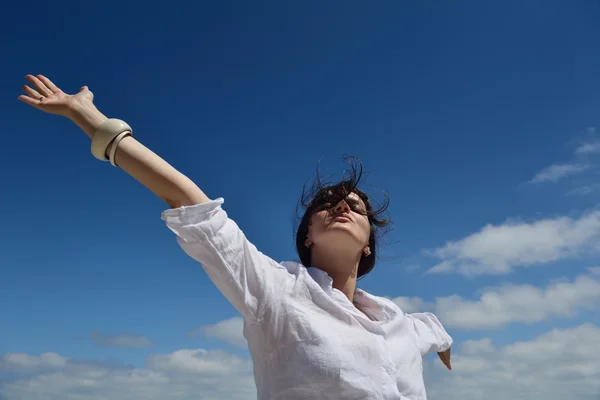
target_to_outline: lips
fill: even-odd
[[[333,217],[334,221],[345,222],[352,222],[352,219],[349,214],[343,213],[345,214],[340,214]]]

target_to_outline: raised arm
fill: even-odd
[[[116,164],[168,204],[172,208],[205,203],[210,200],[191,180],[181,173],[160,157],[131,136],[127,136],[119,142],[115,155]],[[97,130],[107,119],[96,107],[93,102],[93,93],[84,85],[76,95],[70,95],[65,93],[47,78],[42,75],[35,76],[27,75],[27,79],[33,87],[25,85],[23,88],[27,95],[20,95],[19,99],[32,106],[48,113],[59,115],[69,118],[87,134],[91,139]],[[107,153],[112,149],[108,146]]]
[[[210,200],[193,182],[131,136],[127,136],[127,128],[110,141],[116,131],[102,128],[108,120],[94,105],[92,92],[84,85],[76,95],[66,94],[43,75],[34,76],[28,74],[27,78],[34,88],[26,85],[23,88],[27,95],[18,96],[20,100],[43,111],[69,118],[91,138],[102,145],[95,149],[103,149],[95,153],[103,160],[107,153],[112,161],[166,202],[172,208],[165,211],[162,216],[167,225],[177,236],[178,243],[187,254],[201,264],[215,285],[246,319],[260,319],[261,312],[274,304],[288,285],[292,285],[294,272],[258,251],[246,238],[235,222],[230,219],[221,207],[222,199]],[[105,137],[105,141],[98,141],[98,137]],[[103,144],[111,143],[106,149]],[[126,125],[119,123],[119,129]]]

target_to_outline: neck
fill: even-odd
[[[328,254],[313,247],[312,252],[312,266],[317,268],[327,273],[333,279],[333,287],[341,291],[352,303],[356,288],[357,274],[361,255],[349,255],[345,257],[338,254],[334,255]]]

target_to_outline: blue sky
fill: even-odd
[[[4,136],[0,152],[4,217],[0,237],[0,397],[35,399],[34,384],[54,372],[72,384],[82,377],[64,365],[159,374],[191,397],[226,390],[201,386],[205,372],[172,369],[183,357],[246,360],[247,352],[239,342],[238,317],[197,264],[183,253],[159,217],[165,205],[126,174],[91,157],[88,138],[67,120],[41,113],[16,101],[26,73],[45,73],[66,92],[88,84],[104,114],[129,121],[138,139],[188,175],[211,197],[225,197],[225,208],[259,249],[278,260],[295,259],[292,218],[304,183],[313,176],[318,163],[334,177],[341,175],[343,153],[359,156],[370,173],[366,183],[388,192],[395,229],[386,236],[381,262],[359,285],[372,293],[392,297],[409,311],[430,310],[439,315],[456,341],[456,367],[450,376],[432,362],[426,371],[431,398],[440,398],[441,387],[472,399],[497,386],[508,391],[501,378],[473,367],[487,361],[492,371],[513,361],[545,340],[580,343],[600,332],[598,259],[600,218],[597,214],[600,111],[600,7],[596,1],[466,2],[289,2],[103,3],[101,7],[80,2],[11,4],[0,28],[2,54],[0,92]],[[598,395],[600,366],[588,360],[548,358],[527,363],[584,365],[582,399]],[[86,399],[120,396],[102,380]],[[46,395],[64,399],[70,386],[47,385]],[[234,370],[242,382],[248,383],[248,370]],[[492,343],[497,346],[494,357],[486,357]]]

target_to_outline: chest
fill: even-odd
[[[321,379],[326,376],[330,380],[351,381],[368,381],[379,385],[392,381],[402,386],[405,379],[410,380],[415,373],[420,374],[422,370],[422,359],[415,340],[415,335],[403,314],[399,314],[385,321],[374,321],[347,301],[325,294],[290,296],[276,309],[264,316],[273,350],[270,356],[271,364],[277,364],[276,369],[283,373],[291,364],[295,375],[306,375]]]

